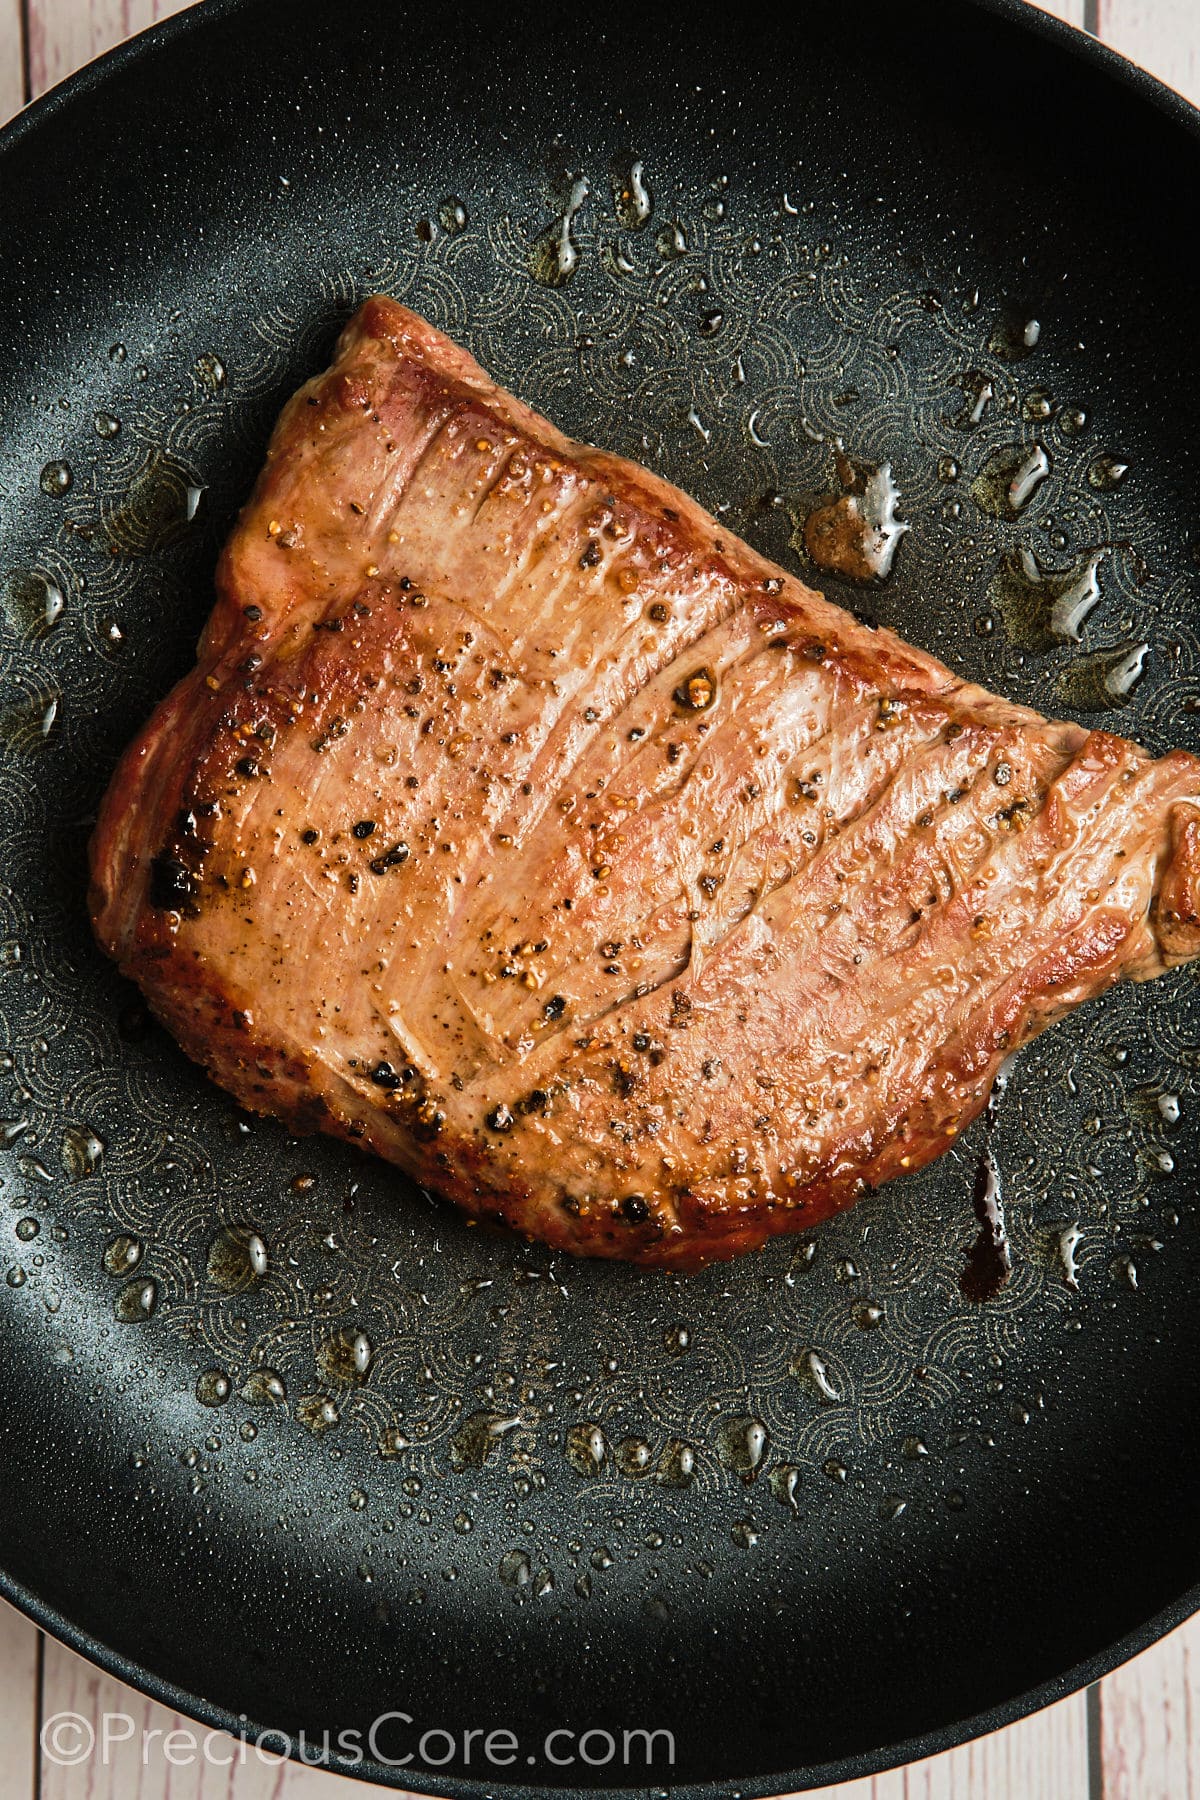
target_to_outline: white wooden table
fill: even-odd
[[[294,1765],[225,1764],[234,1747],[229,1739],[213,1746],[213,1759],[171,1760],[187,1754],[186,1744],[168,1745],[167,1733],[187,1723],[110,1678],[35,1629],[0,1601],[0,1795],[5,1800],[246,1800],[330,1800],[364,1794],[360,1784]],[[977,1743],[872,1779],[824,1790],[818,1800],[1200,1800],[1200,1622],[1199,1618],[1095,1687]],[[0,120],[101,51],[180,7],[181,0],[0,0]],[[1047,0],[1047,8],[1140,62],[1200,105],[1200,0]],[[133,1734],[102,1760],[94,1756],[72,1767],[56,1762],[38,1748],[42,1723],[65,1711],[100,1724],[105,1714],[130,1716]]]

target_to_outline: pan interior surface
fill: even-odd
[[[494,376],[569,431],[659,469],[768,555],[1007,696],[1132,735],[1154,750],[1200,747],[1197,268],[1175,202],[1198,172],[1195,132],[1141,87],[996,8],[805,4],[770,30],[720,11],[540,11],[537,31],[508,15],[248,2],[210,7],[52,101],[0,147],[4,306],[0,324],[0,805],[2,1555],[11,1583],[203,1709],[321,1742],[358,1732],[369,1774],[421,1789],[620,1787],[785,1791],[952,1741],[975,1715],[1005,1716],[1172,1607],[1196,1584],[1197,1150],[1200,996],[1188,970],[1090,1006],[1019,1055],[989,1138],[1005,1198],[1012,1276],[982,1305],[963,1295],[983,1127],[929,1171],[869,1198],[816,1234],[688,1279],[564,1260],[466,1223],[382,1165],[241,1114],[161,1033],[93,945],[86,917],[89,824],[121,747],[189,660],[210,604],[212,567],[284,398],[321,364],[358,299],[386,289],[462,341]],[[807,561],[803,521],[848,475],[890,468],[904,530],[887,581],[856,588]],[[1079,642],[1047,642],[1046,618],[1063,595],[1084,609]]]

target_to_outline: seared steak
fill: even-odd
[[[815,1223],[869,1187],[937,1157],[980,1111],[1001,1057],[1067,1010],[1122,978],[1146,979],[1200,951],[1200,759],[1178,751],[1155,761],[1129,741],[1007,704],[885,631],[871,631],[741,543],[675,488],[627,461],[572,441],[491,382],[465,351],[398,304],[375,297],[345,329],[334,364],[285,407],[260,480],[225,550],[198,661],[123,756],[92,841],[95,930],[184,1048],[247,1107],[367,1145],[462,1206],[568,1250],[688,1269]]]

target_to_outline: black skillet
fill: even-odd
[[[853,1777],[998,1727],[1096,1677],[1185,1617],[1200,1600],[1196,1165],[1200,1005],[1189,973],[1093,1006],[1022,1054],[991,1133],[1007,1206],[1013,1274],[990,1301],[964,1295],[982,1127],[932,1172],[878,1194],[814,1237],[687,1280],[565,1261],[462,1222],[384,1167],[241,1116],[153,1026],[90,942],[83,858],[92,812],[126,736],[191,658],[215,558],[284,396],[321,362],[358,296],[387,287],[466,342],[496,376],[568,429],[660,467],[770,554],[803,568],[796,525],[835,479],[835,450],[894,470],[909,527],[886,585],[828,591],[1008,694],[1138,735],[1154,748],[1200,743],[1196,114],[1115,56],[1016,4],[805,0],[788,18],[724,7],[464,8],[211,0],[77,76],[0,137],[0,512],[5,620],[0,669],[2,1180],[0,1588],[46,1627],[146,1691],[228,1729],[305,1734],[307,1755],[390,1712],[361,1771],[436,1794],[605,1787],[757,1795]],[[1037,647],[1038,571],[1088,570],[1102,592],[1077,647]],[[1052,470],[1016,521],[991,516],[986,469],[1040,443]],[[578,175],[572,279],[550,287],[544,239]],[[637,225],[636,161],[652,206]]]

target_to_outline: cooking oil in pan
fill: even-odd
[[[41,637],[57,626],[65,610],[66,600],[60,583],[43,570],[32,568],[10,571],[4,582],[2,596],[4,614],[15,632],[24,637]]]
[[[529,269],[535,280],[546,287],[562,287],[571,280],[578,266],[580,253],[573,235],[573,223],[590,193],[589,181],[582,174],[573,181],[565,204],[559,216],[534,242],[529,254]]]
[[[207,1262],[207,1278],[226,1293],[242,1292],[267,1273],[269,1262],[267,1247],[262,1237],[255,1232],[226,1228],[214,1239],[209,1250]]]
[[[1066,704],[1078,712],[1088,712],[1119,709],[1127,704],[1143,674],[1150,648],[1147,642],[1129,642],[1113,647],[1100,649],[1080,658],[1060,674],[1057,681],[1058,690]]]
[[[89,1126],[71,1125],[64,1131],[61,1149],[61,1164],[66,1174],[73,1180],[82,1180],[96,1173],[105,1152],[106,1144]]]
[[[113,553],[133,557],[156,554],[176,543],[196,518],[205,488],[195,473],[169,452],[155,448],[146,456],[124,494],[113,503],[101,502],[102,530]]]
[[[441,201],[438,211],[438,217],[443,231],[449,236],[456,236],[465,231],[470,221],[468,211],[462,200],[455,195],[449,195]]]
[[[1060,571],[1043,567],[1034,551],[1023,545],[1004,553],[999,571],[991,584],[990,596],[1003,619],[1009,639],[1015,644],[1034,651],[1046,651],[1060,644],[1080,642],[1083,625],[1102,597],[1098,574],[1106,552],[1102,548],[1087,553],[1080,561]]]
[[[144,1243],[137,1237],[123,1231],[113,1237],[106,1246],[102,1261],[105,1272],[114,1277],[127,1277],[140,1265],[145,1252]]]
[[[318,1365],[329,1380],[351,1384],[357,1384],[365,1381],[370,1371],[374,1353],[373,1345],[365,1332],[346,1329],[324,1340],[318,1352]]]
[[[750,1415],[732,1417],[723,1424],[718,1434],[718,1454],[723,1466],[747,1482],[753,1481],[761,1469],[770,1446],[770,1433],[762,1420]]]
[[[46,685],[28,694],[20,700],[0,709],[0,748],[25,755],[37,753],[52,740],[59,717],[61,696],[56,688]]]
[[[73,482],[73,471],[69,462],[62,460],[54,460],[46,464],[41,471],[39,484],[44,494],[53,497],[61,497],[71,489]]]
[[[150,1319],[157,1309],[159,1294],[158,1283],[153,1277],[133,1279],[125,1283],[118,1292],[114,1303],[114,1312],[117,1319],[125,1323],[141,1323]]]
[[[981,510],[993,517],[1011,521],[1020,517],[1052,470],[1051,461],[1043,445],[1034,443],[1030,445],[1017,444],[996,449],[985,460],[971,486],[971,493]]]
[[[1040,343],[1042,333],[1041,324],[1036,317],[1013,312],[1005,312],[997,320],[988,339],[988,350],[1000,360],[1006,362],[1022,361],[1031,355]]]
[[[651,216],[652,200],[645,176],[644,166],[641,160],[633,160],[613,174],[613,205],[618,224],[624,229],[634,231],[643,229]]]
[[[897,550],[910,525],[898,517],[899,494],[889,463],[872,465],[855,462],[839,450],[835,461],[841,491],[820,500],[806,516],[792,543],[803,549],[820,570],[858,584],[879,583],[890,575]]]

